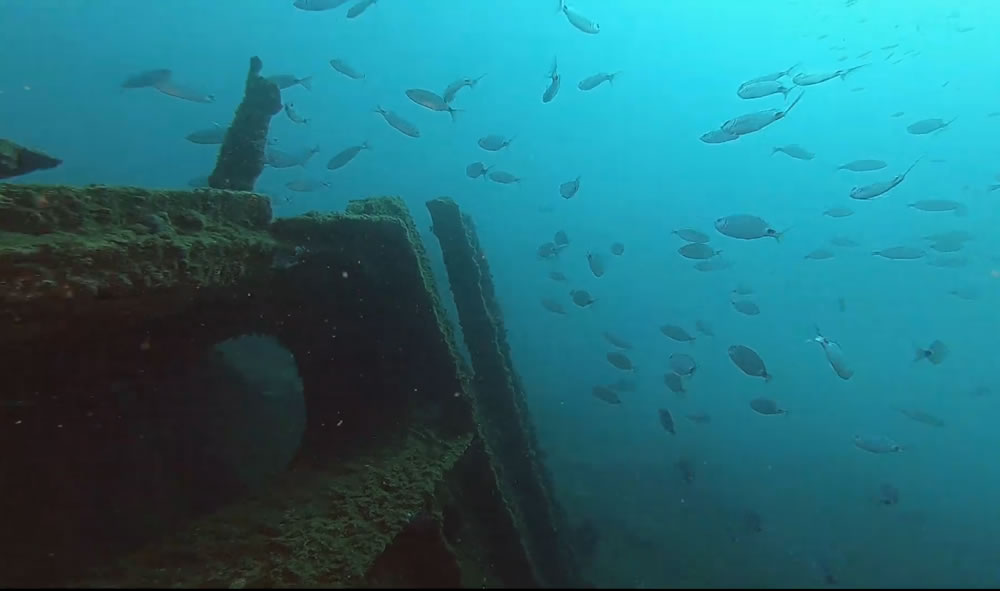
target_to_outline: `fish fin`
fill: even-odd
[[[362,150],[372,150],[372,145],[371,147],[370,143],[366,140],[362,142],[361,147]]]
[[[451,117],[452,122],[456,122],[456,114],[460,112],[464,112],[466,110],[462,109],[448,109],[448,111]]]
[[[298,83],[302,86],[308,90],[312,91],[312,80],[313,76],[311,75],[306,77],[299,80]]]
[[[622,71],[617,71],[611,74],[610,74],[608,78],[609,84],[613,85],[614,84],[614,80],[624,72]]]

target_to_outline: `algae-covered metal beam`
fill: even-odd
[[[268,131],[271,118],[283,108],[279,86],[259,75],[263,65],[260,59],[254,55],[251,59],[246,82],[244,98],[239,107],[221,145],[215,169],[209,177],[209,187],[242,191],[251,191],[264,166]]]
[[[562,587],[580,585],[571,549],[563,538],[565,518],[554,499],[549,476],[537,453],[538,446],[521,384],[513,365],[501,311],[497,302],[487,261],[480,247],[472,220],[462,212],[452,199],[440,198],[426,202],[434,225],[433,231],[440,243],[464,338],[468,348],[475,376],[473,386],[478,427],[484,439],[501,483],[501,489],[512,510],[539,579],[549,586]]]
[[[5,377],[3,399],[18,401],[18,407],[0,406],[0,481],[25,484],[0,488],[0,547],[8,549],[0,586],[199,587],[328,587],[441,585],[535,587],[541,583],[529,561],[529,554],[475,424],[469,374],[458,354],[414,223],[401,199],[352,201],[344,214],[312,214],[273,222],[266,197],[221,190],[155,191],[133,188],[0,185],[0,369]],[[146,393],[132,401],[142,416],[168,416],[183,432],[184,418],[158,380],[190,370],[193,359],[213,359],[213,344],[245,334],[271,335],[291,353],[299,372],[306,417],[301,449],[287,472],[269,487],[200,515],[187,514],[154,531],[121,523],[155,521],[157,506],[116,480],[150,470],[140,432],[121,411],[119,396],[136,388]],[[194,479],[199,458],[183,455],[153,469],[159,479],[172,471]],[[142,514],[129,513],[117,503],[80,503],[82,489],[88,499],[128,500]],[[133,533],[122,549],[123,538],[94,533],[119,528]]]

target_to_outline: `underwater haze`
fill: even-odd
[[[902,587],[999,586],[1000,488],[997,335],[1000,331],[1000,158],[1000,78],[996,74],[1000,4],[989,0],[615,0],[379,0],[349,19],[354,0],[329,10],[302,10],[294,0],[137,2],[124,0],[7,0],[0,5],[6,51],[0,52],[0,101],[5,136],[62,158],[62,166],[22,177],[17,182],[187,188],[211,172],[219,146],[185,139],[192,132],[225,129],[243,95],[248,57],[261,56],[265,76],[289,75],[281,96],[286,109],[271,121],[268,163],[255,190],[271,196],[276,216],[342,210],[349,199],[398,194],[410,207],[427,245],[435,245],[425,201],[449,195],[474,219],[496,283],[513,351],[559,496],[572,522],[588,529],[586,577],[598,586]],[[159,68],[171,70],[169,80],[126,89],[124,79]],[[450,100],[405,91],[422,88],[442,96],[450,83],[467,81]],[[351,146],[360,148],[331,170],[330,161]],[[442,263],[435,260],[438,281],[447,293]],[[377,107],[403,120],[395,127]]]

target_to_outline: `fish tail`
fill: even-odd
[[[1000,190],[1000,184],[994,184],[989,186],[989,190],[991,191]]]
[[[306,77],[299,80],[298,83],[302,86],[308,90],[312,91],[312,80],[313,76],[311,75]]]

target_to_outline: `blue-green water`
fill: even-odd
[[[270,133],[279,150],[321,149],[304,168],[266,169],[257,190],[274,196],[277,216],[342,208],[348,199],[389,193],[406,199],[435,254],[424,200],[450,195],[476,220],[560,498],[574,521],[592,520],[602,537],[588,575],[598,586],[821,586],[827,573],[844,586],[996,586],[999,488],[996,376],[998,280],[996,156],[1000,86],[994,65],[1000,5],[987,1],[729,1],[575,0],[573,9],[601,24],[597,35],[575,29],[553,0],[381,0],[353,20],[344,16],[351,3],[323,13],[298,10],[290,0],[233,1],[9,0],[0,5],[5,51],[0,52],[0,105],[6,137],[64,158],[62,167],[18,179],[24,182],[180,187],[210,172],[218,149],[185,141],[186,133],[227,122],[241,97],[248,56],[261,55],[266,73],[312,76],[312,90],[295,85],[282,93],[309,124],[276,115]],[[745,112],[786,108],[801,91],[745,101],[736,95],[741,82],[795,65],[795,72],[820,73],[870,63],[848,77],[810,86],[788,116],[737,141],[711,146],[698,137]],[[175,81],[215,96],[211,104],[180,100],[149,88],[121,90],[125,77],[150,68],[171,68]],[[703,273],[675,251],[683,242],[670,231],[688,226],[706,232],[731,268]],[[714,230],[715,219],[735,213],[757,214],[787,233],[782,240],[737,241]],[[456,118],[420,107],[403,94],[410,87],[440,92],[455,79],[483,76],[475,88],[459,91]],[[689,352],[699,365],[682,398],[663,385],[668,356]],[[737,343],[754,348],[774,378],[768,382],[741,374],[725,351]],[[813,337],[816,325],[843,348],[855,375],[844,381],[831,370]],[[606,361],[605,330],[630,340],[636,372],[624,375]],[[851,200],[851,187],[890,179],[924,156],[903,183],[877,200]],[[671,342],[657,328],[669,322],[694,330],[695,320],[709,321],[716,336],[699,335],[693,345]],[[465,176],[465,166],[479,160],[523,179],[509,186]],[[611,406],[591,396],[591,388],[625,377],[637,384]],[[904,447],[900,453],[872,454],[853,445],[854,435],[890,437]],[[975,237],[943,256],[924,235],[962,229]],[[373,111],[378,104],[417,125],[420,138],[402,136]],[[938,338],[951,349],[943,363],[914,362],[914,344],[927,346]],[[752,286],[759,316],[734,311],[731,290],[740,283]],[[325,162],[342,149],[365,141],[373,146],[340,170],[327,171]],[[919,211],[907,205],[927,198],[959,201],[966,215]],[[540,260],[535,250],[561,228],[571,242],[554,260]],[[916,261],[885,260],[870,253],[892,246],[919,247],[926,255]],[[779,417],[754,414],[748,401],[769,395],[789,412]],[[958,118],[941,132],[914,136],[906,127],[920,120]],[[834,170],[854,159],[883,159],[888,166],[872,173]],[[612,84],[581,92],[578,81],[599,72],[623,72]],[[492,154],[476,145],[485,134],[517,136],[508,148]],[[331,187],[309,193],[290,192],[285,183],[303,179],[326,180]],[[554,57],[563,83],[554,101],[542,103]],[[330,58],[343,59],[366,75],[354,81],[330,68]],[[570,302],[569,289],[586,289],[599,301],[584,310]],[[771,149],[797,143],[816,155],[799,161]],[[599,279],[587,268],[587,252],[601,253],[608,269]],[[914,422],[897,408],[932,413],[944,426]],[[677,435],[666,434],[656,417],[660,407],[673,412]],[[558,186],[581,175],[581,189],[572,199],[561,198]],[[878,503],[882,483],[899,488],[899,504]],[[674,463],[684,458],[697,468],[693,482],[685,483]],[[569,314],[555,316],[540,304],[543,297],[560,300]],[[819,246],[836,254],[829,261],[803,258]],[[930,265],[942,256],[963,257],[959,268]],[[834,219],[822,211],[849,206],[855,215]],[[762,531],[748,532],[746,511],[758,514]],[[857,247],[830,246],[835,235],[852,238]],[[712,416],[706,425],[684,418],[700,410]],[[553,269],[569,276],[566,284],[548,278]],[[626,246],[622,257],[608,250],[618,240]]]

